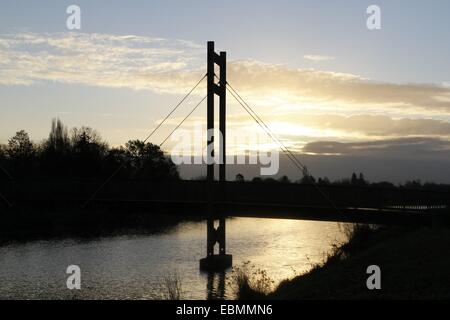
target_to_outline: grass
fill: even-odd
[[[348,233],[348,241],[340,245],[336,245],[334,249],[322,263],[314,266],[310,271],[292,279],[283,281],[273,290],[261,296],[258,291],[252,292],[252,288],[246,290],[244,299],[262,298],[271,299],[420,299],[446,299],[450,298],[450,230],[443,228],[400,228],[396,227],[382,228],[373,228],[369,226],[358,225],[344,231]],[[381,290],[369,290],[366,285],[366,281],[369,276],[366,272],[369,265],[378,265],[381,270]]]
[[[266,298],[273,288],[274,282],[267,274],[265,270],[258,269],[253,265],[250,264],[250,260],[241,265],[233,268],[230,279],[230,286],[234,289],[234,293],[237,299],[243,300],[250,299],[262,299]]]

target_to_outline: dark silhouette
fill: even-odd
[[[7,145],[0,146],[0,205],[3,211],[10,201],[14,206],[4,213],[0,230],[3,235],[17,236],[40,235],[48,233],[67,235],[69,226],[72,230],[96,230],[159,225],[159,220],[152,219],[151,215],[171,213],[169,221],[177,222],[176,214],[184,216],[180,219],[200,219],[205,217],[205,205],[207,190],[204,177],[189,181],[181,181],[176,167],[158,146],[138,140],[128,141],[124,146],[111,148],[93,128],[84,127],[68,130],[60,120],[53,120],[49,138],[40,143],[33,143],[25,131],[19,131],[9,140]],[[257,211],[262,216],[282,218],[323,219],[329,221],[342,220],[342,216],[329,207],[311,181],[315,181],[322,191],[340,207],[367,208],[381,209],[388,212],[369,211],[359,216],[360,210],[347,216],[349,222],[366,216],[368,223],[379,220],[390,222],[400,211],[398,222],[429,222],[428,215],[408,214],[412,210],[448,210],[450,185],[429,183],[413,180],[400,185],[384,182],[369,183],[362,173],[352,174],[349,178],[331,181],[326,177],[314,178],[305,167],[303,178],[294,182],[285,176],[278,179],[259,177],[248,180],[238,174],[234,182],[215,182],[210,190],[214,189],[215,201],[229,203],[215,206],[214,210],[222,217],[226,214],[253,214]],[[120,171],[96,196],[87,209],[89,214],[81,206],[118,167]]]
[[[357,173],[352,173],[351,180],[350,178],[350,183],[353,185],[360,185],[362,186],[367,184],[367,182],[366,182],[363,174],[361,173],[360,172],[358,177],[356,174]]]
[[[0,164],[5,171],[9,172],[12,177],[19,179],[82,179],[100,180],[104,179],[120,166],[125,163],[119,174],[118,178],[127,178],[151,180],[170,179],[179,179],[179,175],[176,167],[169,157],[165,156],[163,152],[158,146],[137,140],[129,140],[124,147],[110,148],[97,131],[88,127],[74,128],[69,132],[68,128],[58,119],[53,119],[48,139],[39,144],[34,144],[24,130],[17,132],[15,136],[10,139],[7,146],[0,146]]]
[[[116,179],[153,180],[157,181],[162,179],[179,180],[179,175],[176,165],[164,153],[159,146],[138,140],[130,140],[124,146],[112,148],[104,141],[96,130],[88,127],[74,128],[70,130],[58,119],[53,119],[48,139],[40,143],[33,143],[25,130],[21,130],[8,140],[8,145],[0,145],[0,166],[3,174],[0,174],[0,181],[5,178],[6,172],[16,179],[45,179],[49,178],[66,179],[73,179],[88,178],[94,180],[100,180],[106,178],[123,163],[125,164]],[[256,183],[310,184],[312,179],[320,186],[355,186],[400,189],[450,191],[450,185],[427,182],[423,183],[419,180],[412,180],[396,185],[388,181],[376,182],[370,182],[365,178],[363,173],[353,173],[350,178],[345,178],[331,181],[326,177],[314,178],[305,167],[302,178],[293,183],[286,175],[276,179],[269,177],[255,177],[247,182],[242,174],[236,174],[235,182]],[[193,180],[205,181],[206,177],[199,177]]]
[[[105,164],[105,160],[108,155],[108,145],[102,141],[100,135],[94,130],[88,127],[81,127],[80,129],[76,128],[72,129],[72,132],[70,140],[71,150],[71,156],[74,170],[73,173],[76,176],[85,178],[95,176],[96,172],[102,172],[109,169]]]
[[[37,150],[33,144],[30,140],[28,134],[23,130],[18,132],[9,140],[7,148],[5,150],[5,156],[3,162],[3,166],[13,172],[15,177],[23,177],[27,175],[32,171],[35,164],[35,159],[37,154]]]
[[[279,178],[279,182],[284,183],[289,183],[291,182],[289,178],[285,175],[283,175],[283,176]]]
[[[156,179],[156,180],[168,178],[179,178],[178,172],[176,167],[170,159],[171,158],[166,157],[160,147],[152,144],[153,143],[147,143],[137,140],[132,140],[126,143],[125,148],[122,152],[125,157],[125,160],[128,165],[128,170],[131,174],[132,179],[138,177],[141,179]]]
[[[226,52],[221,51],[218,55],[215,51],[214,42],[208,40],[207,47],[207,130],[214,130],[215,118],[215,109],[214,102],[216,94],[219,98],[219,129],[222,139],[221,143],[223,147],[219,149],[219,157],[220,161],[219,168],[219,179],[220,183],[226,182],[226,95],[227,89],[226,64],[227,66]],[[212,162],[207,163],[207,216],[207,248],[206,257],[200,260],[200,269],[204,271],[210,271],[223,270],[232,266],[232,256],[226,253],[226,222],[225,217],[215,217],[214,202],[215,197],[213,192],[215,178],[214,173],[215,164]],[[207,145],[214,144],[214,135],[207,135]],[[219,80],[218,84],[215,83],[216,77],[214,70],[216,66],[219,68]],[[215,245],[218,244],[218,254],[215,254]],[[218,228],[215,227],[215,220],[218,220]]]

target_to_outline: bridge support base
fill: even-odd
[[[200,270],[203,271],[222,271],[231,267],[232,267],[232,255],[228,254],[219,254],[217,255],[212,255],[207,257],[200,260]]]

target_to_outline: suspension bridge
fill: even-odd
[[[56,184],[51,181],[31,182],[21,185],[20,181],[9,184],[4,182],[0,183],[0,201],[4,206],[13,207],[15,203],[28,204],[34,208],[42,206],[80,205],[84,208],[96,206],[113,210],[137,210],[147,213],[169,213],[202,216],[207,218],[206,257],[200,261],[200,269],[209,270],[224,269],[232,265],[232,257],[226,251],[226,216],[261,217],[380,224],[419,225],[431,225],[437,222],[448,220],[449,215],[450,196],[447,192],[361,186],[348,186],[318,185],[308,174],[309,182],[305,184],[232,182],[226,181],[226,142],[227,92],[280,149],[301,173],[307,172],[306,168],[296,155],[278,138],[266,123],[227,80],[226,67],[226,52],[215,53],[214,42],[207,42],[207,71],[185,96],[179,101],[143,141],[147,142],[201,84],[206,78],[207,86],[207,93],[173,129],[158,146],[162,147],[202,103],[207,100],[207,130],[214,133],[215,117],[215,96],[219,97],[219,130],[222,137],[219,150],[219,177],[215,180],[214,145],[214,134],[207,134],[206,149],[210,159],[207,164],[207,176],[205,181],[175,181],[171,182],[121,181],[113,179],[126,163],[118,167],[108,178],[101,182],[60,181]],[[215,66],[218,66],[219,74],[215,74]],[[53,183],[54,187],[42,187]],[[214,252],[218,243],[218,253]],[[47,190],[53,190],[50,195]]]

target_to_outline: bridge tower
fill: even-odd
[[[214,210],[214,128],[215,112],[214,103],[215,95],[219,95],[219,129],[220,133],[219,148],[219,183],[226,181],[226,105],[226,52],[215,53],[214,42],[210,40],[207,44],[207,152],[208,156],[207,171],[208,209],[207,232],[207,256],[200,260],[200,269],[206,271],[216,271],[223,270],[232,266],[232,256],[226,253],[226,238],[225,217],[218,218]],[[216,84],[215,65],[219,67],[219,80]],[[215,254],[214,249],[217,242],[219,245],[219,253]],[[218,227],[215,229],[215,221],[218,220]]]

